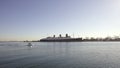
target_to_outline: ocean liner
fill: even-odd
[[[55,35],[52,36],[54,37],[49,37],[41,39],[39,40],[42,42],[78,42],[82,41],[82,38],[71,38],[70,35],[69,37],[67,33],[65,37],[62,37],[61,33],[59,36],[60,37],[55,37]]]

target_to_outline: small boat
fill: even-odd
[[[32,44],[30,43],[29,42],[27,46],[32,47]]]

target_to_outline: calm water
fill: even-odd
[[[32,43],[33,45],[33,47],[29,47],[25,45],[29,44],[25,42],[0,42],[0,68],[120,68],[120,42],[68,42],[70,43],[64,42],[58,42],[54,43],[50,42],[36,42]]]

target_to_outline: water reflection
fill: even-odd
[[[68,42],[61,42],[63,43],[59,42],[61,43],[57,42],[59,43],[53,42],[55,43],[49,43],[52,45],[48,46],[50,45],[47,45],[47,49],[50,51],[51,50],[53,54],[54,55],[59,54],[57,55],[65,56],[69,56],[70,50],[69,49],[70,47]]]

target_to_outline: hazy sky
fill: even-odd
[[[71,35],[72,37],[73,33],[75,37],[87,37],[85,36],[92,37],[104,37],[108,35],[110,36],[119,35],[120,35],[120,0],[0,0],[0,40],[37,40],[44,37],[53,35],[54,34],[58,36],[58,34],[62,34],[63,35],[67,33]]]

